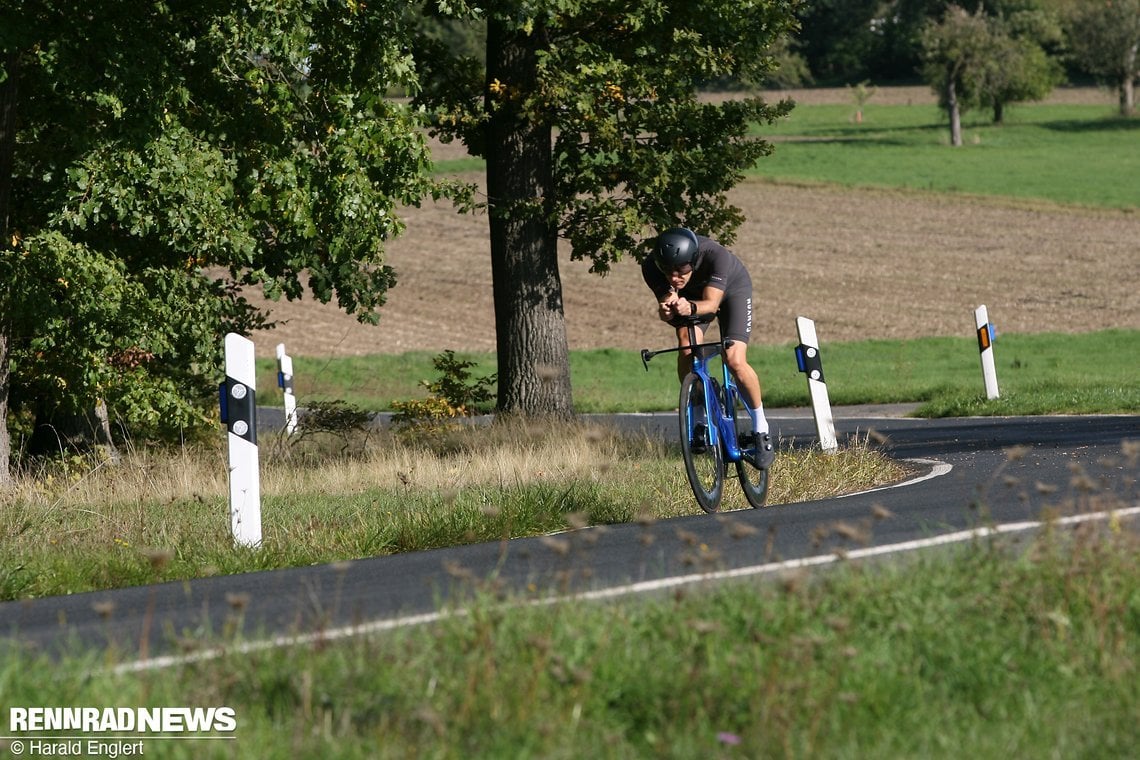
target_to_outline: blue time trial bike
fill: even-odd
[[[734,342],[730,339],[696,344],[696,319],[688,323],[689,346],[680,346],[654,351],[643,349],[640,356],[647,371],[649,361],[657,355],[691,350],[692,366],[682,381],[678,409],[680,443],[688,480],[699,505],[708,513],[718,512],[723,498],[727,463],[734,464],[741,487],[750,506],[758,508],[764,505],[768,491],[769,471],[756,465],[756,447],[762,445],[752,430],[751,419],[725,359],[726,348]],[[711,356],[720,356],[722,380],[714,377],[709,366]]]

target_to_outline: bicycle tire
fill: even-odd
[[[769,470],[756,468],[751,458],[753,449],[756,444],[753,440],[751,448],[745,446],[744,441],[752,437],[752,421],[747,409],[739,395],[735,395],[734,413],[738,444],[745,456],[735,464],[738,479],[748,504],[753,508],[760,508],[765,505],[769,482]]]
[[[725,474],[725,463],[719,442],[714,442],[715,428],[709,429],[710,420],[705,410],[703,381],[696,373],[689,373],[682,382],[678,407],[680,442],[688,480],[698,503],[705,512],[712,513],[718,512],[723,495]],[[700,430],[702,425],[705,429],[703,441]]]

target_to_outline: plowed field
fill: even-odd
[[[747,216],[733,248],[752,271],[757,305],[755,343],[795,343],[795,316],[814,318],[822,341],[840,341],[873,337],[908,338],[937,335],[973,335],[973,308],[984,303],[1000,332],[1081,332],[1113,327],[1140,329],[1140,211],[1100,211],[996,199],[871,190],[854,190],[748,181],[735,188],[729,197]],[[273,317],[286,322],[277,330],[255,336],[260,356],[273,356],[273,346],[283,341],[293,356],[353,355],[421,350],[494,351],[494,326],[486,216],[459,216],[448,203],[406,209],[407,233],[389,245],[389,260],[400,276],[377,327],[364,326],[332,307],[306,300],[272,305]],[[656,320],[653,301],[631,259],[604,278],[589,274],[583,262],[570,262],[565,250],[562,278],[570,349],[603,347],[640,348],[652,336],[664,337],[669,330]],[[892,92],[889,97],[929,98],[924,88]],[[1094,97],[1111,100],[1111,94],[1092,91]]]

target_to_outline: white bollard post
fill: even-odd
[[[235,544],[258,548],[262,541],[262,531],[260,509],[259,459],[257,444],[256,397],[256,378],[253,341],[234,333],[225,335],[225,358],[226,378],[220,393],[222,420],[227,426],[229,451],[230,511],[231,530]]]
[[[282,342],[276,346],[276,352],[278,364],[278,385],[283,390],[286,434],[290,436],[294,434],[297,426],[296,409],[296,398],[294,392],[292,358],[285,352],[285,346]]]
[[[982,370],[987,398],[991,400],[1000,397],[993,353],[994,327],[989,321],[987,307],[981,304],[975,311],[975,322]]]
[[[818,341],[814,321],[805,317],[797,317],[796,323],[800,344],[795,349],[799,370],[807,375],[810,398],[822,450],[826,452],[835,452],[838,447],[829,397],[823,374]]]

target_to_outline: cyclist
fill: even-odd
[[[749,273],[739,258],[719,243],[683,227],[666,229],[657,237],[652,253],[642,264],[643,279],[656,297],[659,318],[675,328],[679,346],[686,347],[689,343],[686,317],[697,316],[696,339],[701,342],[706,329],[716,317],[723,338],[734,341],[726,350],[726,361],[735,378],[749,412],[757,442],[754,464],[763,469],[769,468],[776,455],[763,408],[759,378],[747,360],[747,345],[752,327],[752,285]],[[691,368],[691,352],[683,351],[678,354],[678,374],[682,380]]]

